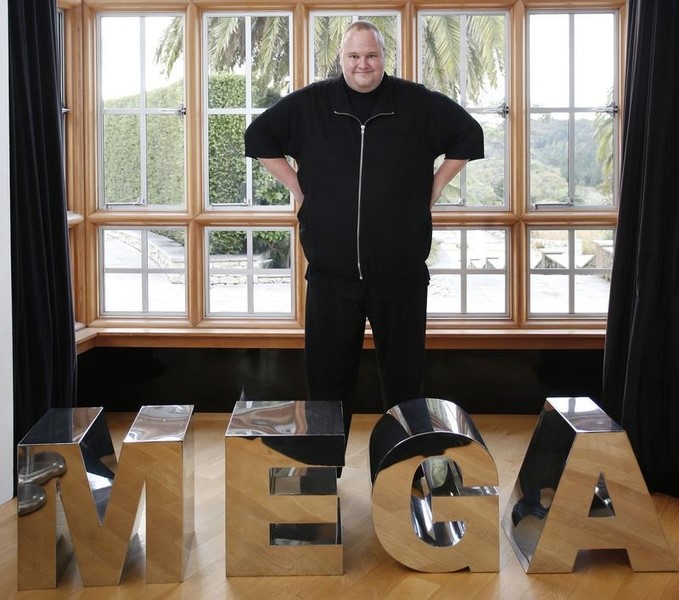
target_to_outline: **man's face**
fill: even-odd
[[[378,88],[384,73],[384,55],[373,31],[369,30],[352,30],[346,35],[341,55],[341,67],[346,82],[350,88],[358,92],[366,93]]]

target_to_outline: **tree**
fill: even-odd
[[[279,89],[284,81],[288,77],[289,51],[287,19],[280,17],[252,17],[251,43],[252,49],[253,80],[254,94],[265,97],[270,88]],[[214,17],[209,19],[207,31],[208,62],[211,74],[231,72],[238,67],[242,67],[247,62],[246,40],[244,28],[245,22],[242,17]],[[184,35],[184,18],[177,17],[172,20],[163,33],[154,56],[155,62],[163,66],[163,73],[170,73],[174,64],[183,51]]]
[[[423,83],[455,99],[460,99],[463,85],[465,85],[467,106],[478,103],[484,90],[497,86],[499,77],[505,70],[504,53],[504,18],[499,15],[430,15],[423,18],[422,38],[423,66]]]

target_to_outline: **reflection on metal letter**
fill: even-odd
[[[571,573],[579,549],[626,549],[632,569],[636,571],[677,571],[677,566],[660,525],[656,512],[625,431],[599,408],[590,398],[547,398],[523,462],[506,512],[503,516],[503,527],[524,569],[530,573]]]
[[[372,516],[377,537],[386,551],[399,562],[418,571],[431,572],[448,572],[468,568],[472,571],[495,572],[499,570],[499,516],[498,477],[495,464],[473,422],[467,413],[452,402],[432,398],[410,400],[389,410],[377,423],[370,440],[370,463],[373,486],[372,499]]]
[[[236,403],[225,435],[226,475],[226,576],[314,575],[343,574],[343,552],[339,503],[337,495],[337,467],[342,465],[345,445],[341,407],[340,402],[308,401],[271,402],[241,400]]]

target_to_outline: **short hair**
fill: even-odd
[[[371,22],[366,20],[356,20],[347,27],[343,36],[339,51],[342,52],[345,44],[346,39],[351,32],[356,31],[372,31],[375,36],[382,53],[383,57],[386,56],[386,48],[384,38],[381,32],[377,26]]]

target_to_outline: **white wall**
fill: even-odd
[[[13,424],[14,420],[13,401],[11,291],[10,220],[9,132],[9,104],[8,39],[8,0],[0,0],[0,504],[12,498],[14,470],[13,463]]]

